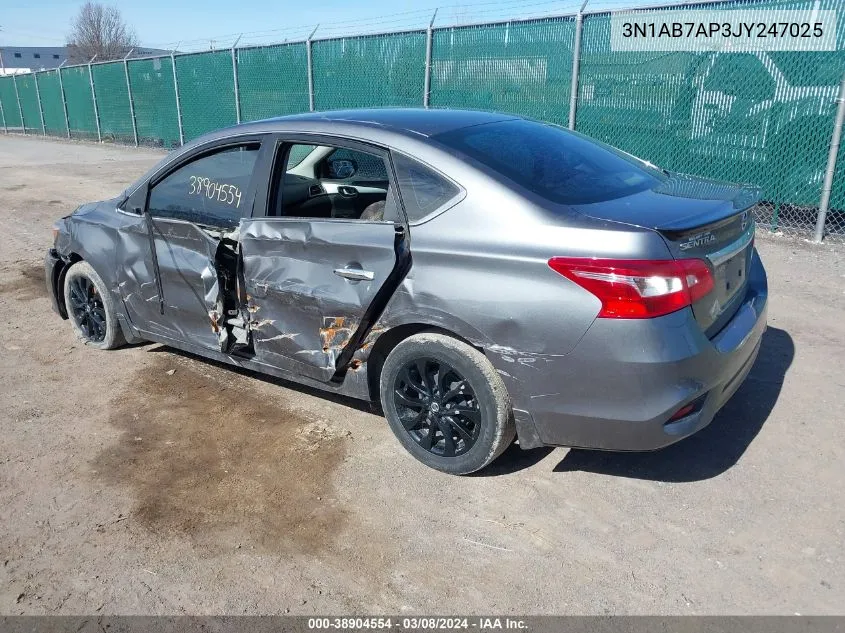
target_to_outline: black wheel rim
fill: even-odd
[[[469,451],[478,439],[481,427],[481,414],[478,401],[468,381],[454,368],[441,360],[430,358],[420,358],[404,365],[396,378],[393,391],[395,405],[401,424],[414,441],[425,450],[440,457],[456,457]]]
[[[100,294],[91,280],[83,276],[72,278],[69,284],[71,310],[74,321],[81,331],[86,339],[92,342],[102,342],[106,336],[107,325],[104,305]]]

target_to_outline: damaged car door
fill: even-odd
[[[301,143],[279,140],[276,150],[262,218],[256,203],[256,216],[241,223],[240,239],[244,274],[255,356],[258,361],[326,382],[342,374],[410,265],[407,232],[385,150],[347,140],[309,138]],[[367,164],[367,190],[359,191],[354,183],[357,170]],[[338,185],[339,176],[348,182]],[[310,158],[300,159],[305,152]]]
[[[237,340],[246,338],[238,333],[240,317],[237,280],[237,230],[241,219],[252,214],[255,172],[261,148],[261,137],[226,142],[203,148],[153,178],[130,196],[122,211],[138,219],[121,228],[124,249],[120,288],[129,316],[139,329],[204,349],[232,352]]]

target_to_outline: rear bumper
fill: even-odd
[[[521,446],[554,445],[618,451],[644,451],[665,447],[704,428],[739,387],[750,371],[757,356],[766,326],[767,300],[767,283],[765,271],[755,251],[750,271],[747,294],[741,306],[728,324],[711,341],[702,333],[689,308],[657,319],[641,320],[597,319],[571,353],[562,356],[536,355],[529,364],[530,370],[521,367],[518,359],[490,357],[505,381],[513,400]],[[695,412],[676,421],[668,422],[678,410],[690,403],[697,403]]]

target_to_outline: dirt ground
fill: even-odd
[[[101,353],[82,345],[50,308],[43,281],[42,258],[51,241],[50,224],[83,202],[116,194],[162,156],[159,152],[0,135],[0,311],[3,337],[0,361],[0,614],[323,614],[327,613],[700,614],[842,614],[845,607],[845,249],[768,238],[757,240],[770,276],[770,324],[758,361],[746,382],[707,430],[660,453],[612,454],[563,449],[522,451],[513,446],[493,467],[477,476],[458,478],[427,469],[403,452],[383,419],[361,404],[222,366],[154,344]]]

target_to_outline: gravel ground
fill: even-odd
[[[479,613],[552,614],[836,614],[845,612],[845,371],[845,250],[765,237],[757,241],[770,275],[770,324],[758,361],[745,384],[705,431],[659,453],[613,454],[561,449],[526,451],[512,447],[490,470],[460,479],[429,470],[404,453],[382,419],[362,404],[222,366],[154,344],[101,353],[85,347],[50,309],[41,264],[53,221],[82,202],[114,195],[162,156],[161,152],[0,135],[0,220],[5,247],[0,252],[0,309],[3,337],[0,359],[0,614]]]

